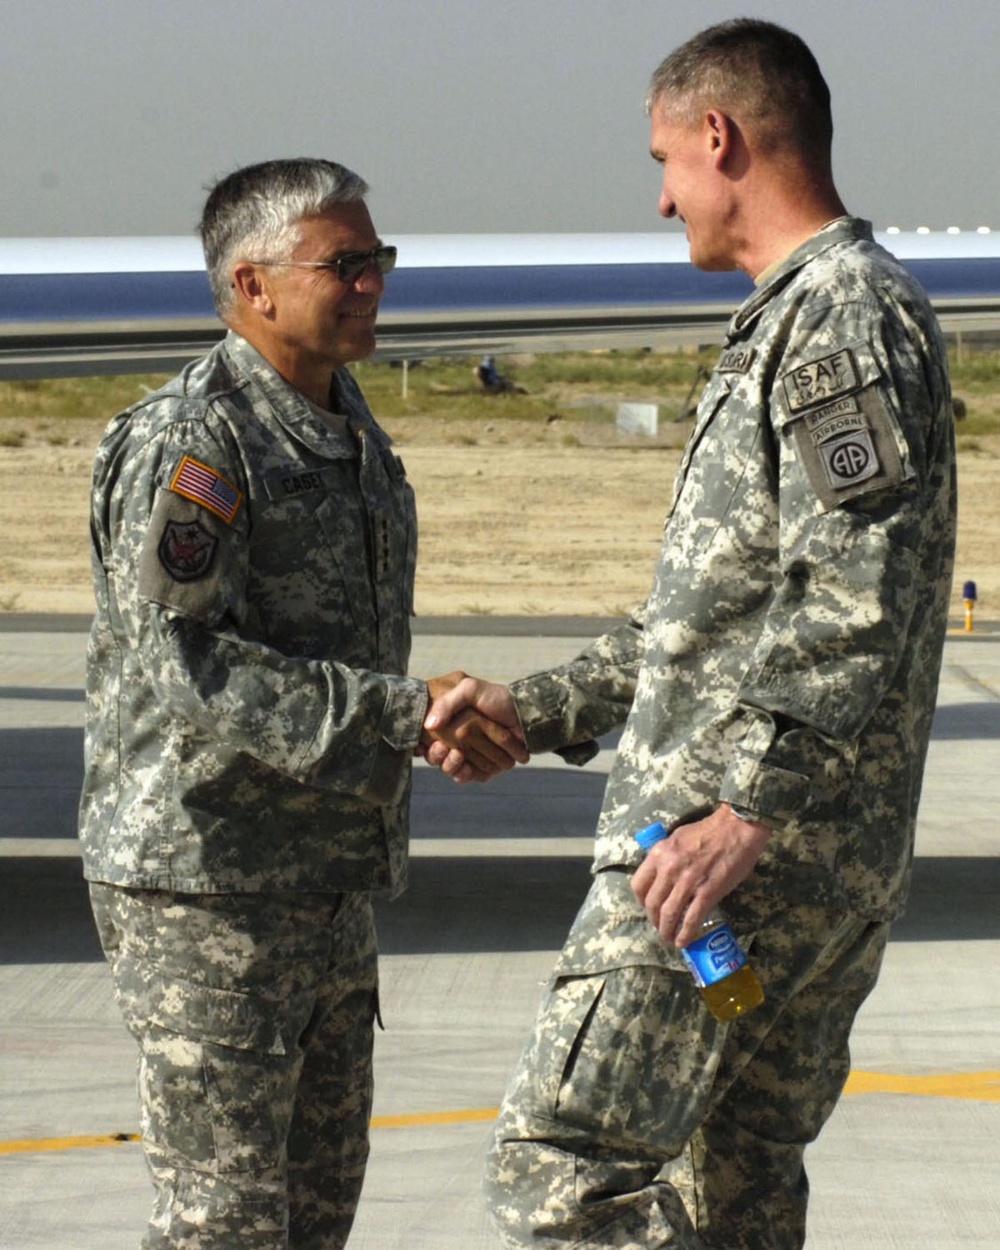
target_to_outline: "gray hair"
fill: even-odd
[[[232,311],[234,300],[231,274],[234,263],[242,259],[288,260],[299,240],[298,224],[303,218],[325,212],[332,204],[362,200],[370,189],[361,177],[338,163],[313,157],[269,161],[238,169],[216,183],[208,196],[199,226],[210,281],[217,310],[223,319]]]
[[[658,108],[680,122],[694,123],[706,108],[718,107],[752,130],[759,145],[765,150],[790,149],[807,158],[812,164],[829,167],[833,130],[830,93],[815,57],[800,37],[773,23],[742,17],[707,28],[671,53],[654,71],[646,99],[647,114]]]

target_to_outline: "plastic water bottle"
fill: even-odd
[[[760,1005],[765,997],[762,985],[725,918],[717,908],[702,922],[700,935],[679,951],[712,1014],[722,1022],[728,1022]],[[637,832],[635,838],[645,853],[669,835],[663,823],[657,822]]]

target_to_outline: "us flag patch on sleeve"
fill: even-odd
[[[236,487],[209,467],[185,455],[173,477],[169,489],[208,509],[229,524],[236,518],[244,494]]]

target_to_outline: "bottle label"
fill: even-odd
[[[715,929],[682,948],[680,952],[698,987],[705,988],[740,970],[747,962],[746,956],[727,923]]]

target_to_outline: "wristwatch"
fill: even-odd
[[[727,801],[730,811],[739,819],[745,822],[752,823],[762,823],[758,815],[744,808]]]

